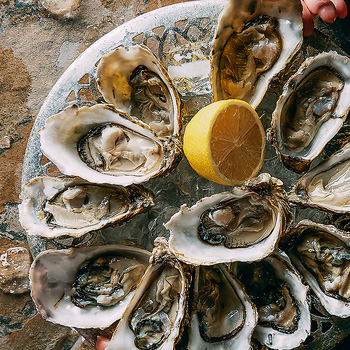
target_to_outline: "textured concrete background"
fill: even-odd
[[[0,256],[0,346],[1,350],[14,349],[69,349],[75,344],[74,350],[94,348],[68,328],[59,326],[45,321],[37,313],[28,291],[12,294],[7,292],[22,283],[16,280],[15,272],[18,268],[24,271],[31,259],[23,249],[6,251],[12,247],[27,248],[25,233],[19,224],[17,208],[21,186],[21,173],[26,144],[36,115],[53,85],[74,59],[101,36],[123,23],[145,12],[182,1],[178,0],[82,0],[75,3],[76,8],[68,18],[53,14],[49,7],[56,1],[42,0],[0,0]],[[336,26],[327,26],[326,30],[339,36],[345,35],[345,39],[341,42],[343,49],[350,53],[350,24],[348,20],[344,20]],[[13,269],[10,273],[7,265],[12,263]]]

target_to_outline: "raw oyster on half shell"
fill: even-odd
[[[311,323],[311,318],[307,301],[307,292],[308,288],[302,284],[300,276],[292,266],[289,259],[286,254],[277,250],[272,254],[259,262],[245,263],[238,262],[233,265],[233,270],[239,279],[244,285],[247,293],[257,307],[258,313],[258,323],[253,334],[262,344],[274,349],[292,349],[298,347],[307,337],[310,333]]]
[[[68,235],[75,237],[79,237],[88,232],[112,225],[118,224],[147,209],[154,204],[152,193],[139,185],[132,185],[128,187],[92,184],[79,178],[66,178],[36,177],[23,186],[21,196],[22,202],[19,206],[20,223],[26,230],[28,235],[38,235],[48,238]]]
[[[290,234],[292,237],[292,246],[287,252],[296,268],[300,271],[306,281],[310,286],[326,310],[332,315],[340,317],[350,317],[350,281],[349,277],[350,269],[350,238],[348,233],[340,230],[333,226],[320,224],[307,220],[302,220]]]
[[[342,149],[335,153],[324,162],[317,166],[300,178],[289,194],[289,199],[291,202],[337,213],[350,213],[350,143],[347,143]]]
[[[238,261],[250,261],[259,260],[271,253],[275,248],[281,235],[289,225],[291,218],[288,202],[280,180],[273,178],[268,174],[263,174],[245,182],[242,187],[234,187],[232,191],[214,195],[200,200],[193,207],[189,208],[185,205],[164,225],[170,232],[169,246],[171,251],[181,260],[187,263],[197,265],[209,265],[220,263]]]
[[[150,264],[143,277],[134,295],[120,321],[106,350],[146,350],[151,349],[156,350],[173,350],[181,335],[188,302],[188,289],[191,282],[190,267],[183,264],[174,256],[169,252],[167,240],[159,236],[155,241],[155,247],[150,260]]]
[[[312,160],[320,154],[326,144],[334,137],[341,127],[350,109],[350,101],[348,97],[350,93],[350,59],[332,51],[322,53],[316,56],[306,59],[297,72],[289,78],[277,103],[272,118],[272,124],[269,137],[275,148],[278,155],[287,167],[297,172],[304,172],[309,166]]]
[[[64,250],[48,250],[41,253],[35,258],[30,270],[30,278],[31,294],[39,313],[48,321],[71,327],[86,328],[105,328],[120,319],[139,282],[148,265],[150,253],[142,249],[118,245],[109,245],[97,247],[87,247]]]
[[[301,14],[301,4],[299,0],[284,0],[280,1],[258,0],[230,0],[228,4],[220,14],[212,46],[211,59],[211,77],[214,101],[231,98],[243,99],[254,108],[258,106],[265,94],[272,78],[285,67],[288,62],[301,46],[303,38],[302,32],[303,28]]]
[[[176,91],[166,70],[155,55],[146,46],[140,45],[136,45],[128,48],[122,46],[102,57],[97,68],[97,80],[99,89],[107,103],[113,104],[118,109],[123,111],[147,124],[154,131],[157,136],[164,137],[179,136],[182,124],[180,117],[180,100]]]
[[[73,105],[46,120],[45,126],[40,130],[41,150],[58,168],[64,174],[77,176],[94,183],[106,183],[126,186],[132,184],[145,182],[154,177],[169,173],[182,157],[182,152],[176,141],[171,140],[162,142],[146,125],[140,122],[136,123],[130,120],[129,115],[116,110],[111,106],[98,104],[93,106],[78,107]]]
[[[249,297],[245,292],[243,287],[236,277],[230,274],[227,268],[224,264],[210,266],[199,266],[195,268],[194,293],[194,309],[191,316],[190,331],[188,347],[189,350],[204,349],[219,350],[238,349],[242,350],[250,348],[251,337],[257,322],[257,314],[256,309]]]

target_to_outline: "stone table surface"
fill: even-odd
[[[69,15],[57,13],[54,8],[56,0],[0,0],[0,160],[0,258],[1,262],[0,267],[0,349],[58,349],[91,349],[95,348],[71,329],[44,321],[37,312],[31,299],[25,279],[18,279],[15,270],[21,270],[25,276],[30,260],[25,232],[18,223],[18,207],[21,188],[22,163],[28,138],[36,116],[40,108],[53,85],[71,63],[87,48],[98,39],[116,27],[139,15],[167,5],[184,2],[179,0],[94,0],[60,1],[66,7],[72,2],[73,9]],[[342,41],[342,48],[350,54],[349,22],[343,21],[340,27],[326,26],[330,33],[340,35],[346,30],[347,39]],[[10,264],[13,271],[9,273]]]

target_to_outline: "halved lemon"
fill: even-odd
[[[263,164],[265,153],[266,139],[265,132],[258,115],[254,109],[247,103],[243,101],[234,99],[228,99],[215,102],[201,109],[191,120],[185,129],[183,146],[185,155],[193,169],[201,176],[215,182],[226,185],[241,185],[244,181],[257,175]]]

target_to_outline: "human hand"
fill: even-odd
[[[96,342],[96,349],[99,350],[105,350],[108,345],[110,341],[109,339],[102,337],[98,337],[97,341]]]
[[[337,17],[341,18],[345,18],[347,14],[347,6],[344,0],[301,0],[303,8],[303,14],[302,14],[304,25],[304,36],[312,35],[313,29],[313,15],[317,15],[326,23],[333,23]]]

